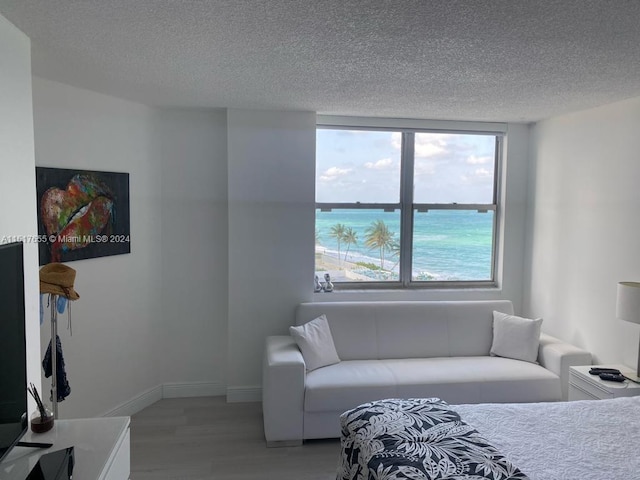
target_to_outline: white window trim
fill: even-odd
[[[368,130],[402,130],[436,132],[458,134],[479,134],[494,135],[500,139],[497,151],[494,175],[494,189],[495,207],[491,209],[494,213],[494,224],[492,262],[492,280],[458,281],[448,281],[444,282],[432,281],[378,282],[343,282],[335,284],[337,290],[365,290],[398,289],[404,290],[419,289],[443,289],[498,288],[501,275],[500,266],[500,253],[504,239],[502,233],[502,203],[504,199],[502,192],[502,181],[505,141],[508,128],[508,123],[454,121],[415,119],[404,119],[373,117],[357,117],[326,115],[316,115],[316,128],[336,129],[345,128]],[[431,206],[435,209],[475,209],[476,205],[457,205],[423,204],[424,208]],[[401,215],[412,214],[412,209],[401,209]],[[359,207],[366,208],[375,205],[379,207],[385,204],[361,205]],[[404,231],[400,238],[410,237]],[[402,248],[406,248],[407,241],[403,241]],[[401,196],[400,204],[404,203]],[[410,265],[405,265],[410,271]],[[408,175],[404,170],[403,176]],[[330,208],[331,204],[324,204]]]
[[[450,121],[438,120],[406,119],[367,117],[353,117],[326,115],[317,115],[316,120],[317,127],[348,127],[364,129],[373,129],[377,128],[392,129],[399,129],[439,131],[445,133],[481,133],[499,135],[506,135],[508,128],[507,123],[487,122]]]

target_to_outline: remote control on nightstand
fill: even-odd
[[[608,381],[620,382],[624,382],[626,378],[622,375],[618,373],[619,374],[609,373],[602,373],[600,374],[599,375],[600,379]]]
[[[588,372],[592,375],[600,375],[601,373],[616,374],[621,374],[620,370],[613,368],[592,367]]]

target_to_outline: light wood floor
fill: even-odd
[[[324,440],[308,441],[301,447],[267,448],[265,444],[260,403],[237,403],[227,404],[224,397],[200,397],[194,398],[163,399],[131,417],[131,480],[192,480],[201,479],[236,480],[334,480],[340,448],[339,440]]]

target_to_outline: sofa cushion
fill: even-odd
[[[343,360],[416,358],[489,355],[492,342],[493,310],[513,314],[513,306],[510,301],[496,300],[492,301],[442,301],[434,302],[412,301],[336,302],[302,303],[296,309],[296,324],[301,325],[325,313],[332,332],[338,356]]]
[[[386,365],[392,372],[397,381],[397,397],[404,398],[438,397],[452,404],[471,403],[495,403],[557,401],[561,400],[560,378],[550,371],[536,364],[523,361],[499,357],[481,356],[479,357],[455,357],[435,359],[410,359],[406,361],[390,360],[386,361]]]
[[[561,400],[560,381],[558,376],[536,364],[500,357],[480,356],[476,357],[447,357],[420,359],[400,359],[361,361],[346,361],[311,372],[307,375],[304,410],[310,412],[333,411],[344,411],[365,402],[387,398],[415,398],[438,397],[452,404],[469,403],[480,403],[556,401]]]
[[[493,340],[490,354],[530,362],[536,362],[538,355],[542,318],[535,319],[535,320],[493,311]]]
[[[335,348],[331,332],[325,315],[321,316],[301,326],[292,326],[289,330],[291,335],[300,349],[306,365],[306,369],[310,371],[322,367],[340,362],[340,359]]]
[[[395,379],[390,369],[381,360],[350,360],[309,372],[306,377],[304,411],[343,411],[356,405],[375,399],[394,397],[396,393]],[[350,407],[344,408],[345,404]]]

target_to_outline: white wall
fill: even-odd
[[[25,312],[27,347],[27,379],[40,388],[40,339],[38,334],[39,324],[39,307],[38,298],[39,292],[37,244],[27,240],[29,236],[37,236],[37,219],[35,213],[36,201],[31,72],[30,41],[27,37],[0,15],[0,100],[0,188],[2,204],[0,208],[0,243],[6,243],[18,240],[24,240]],[[36,407],[33,401],[29,399],[30,411]]]
[[[60,318],[60,333],[72,394],[59,406],[62,418],[99,415],[111,411],[161,384],[174,384],[170,395],[185,387],[190,394],[223,392],[226,312],[226,218],[225,211],[226,185],[224,112],[215,113],[160,110],[34,77],[34,101],[36,164],[42,166],[123,172],[130,173],[131,253],[69,263],[77,271],[76,288],[82,297],[72,305],[73,337],[65,329],[66,317]],[[47,348],[49,328],[42,328],[42,351]]]
[[[638,220],[640,165],[639,157],[640,147],[640,98],[542,121],[533,128],[529,180],[528,246],[526,271],[531,273],[525,288],[525,310],[528,315],[545,317],[542,329],[593,352],[596,363],[620,362],[634,368],[637,361],[640,326],[617,320],[615,314],[617,282],[623,280],[640,281],[640,256],[637,249],[640,226]]]
[[[226,119],[226,111],[161,110],[161,150],[157,158],[162,158],[162,225],[161,229],[162,249],[162,312],[157,326],[161,329],[164,338],[160,361],[163,382],[179,384],[183,393],[225,395],[225,371],[227,348],[228,249]]]
[[[33,81],[36,166],[126,172],[130,174],[131,253],[127,254],[79,261],[69,263],[77,272],[75,287],[81,298],[72,304],[73,337],[66,328],[66,313],[59,318],[59,330],[71,392],[70,396],[59,404],[59,417],[68,418],[100,415],[161,381],[155,365],[160,356],[157,351],[163,337],[157,325],[161,312],[160,276],[161,272],[161,162],[154,156],[159,126],[156,112],[146,107],[35,77]],[[43,355],[51,336],[47,321],[40,330]],[[49,380],[43,379],[43,385],[49,385]]]
[[[310,298],[313,275],[314,250],[315,113],[298,112],[229,110],[227,118],[228,138],[229,250],[229,270],[228,397],[231,401],[249,399],[257,400],[256,391],[261,382],[261,362],[265,336],[285,333],[292,321],[295,305]]]

